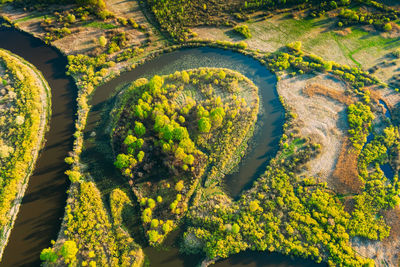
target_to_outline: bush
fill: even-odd
[[[234,31],[235,31],[240,34],[245,38],[248,39],[246,38],[251,38],[252,36],[249,29],[247,25],[239,25],[234,27]]]
[[[101,47],[105,47],[107,43],[107,40],[105,36],[100,36],[99,39],[99,43]]]
[[[384,28],[385,31],[390,32],[392,30],[392,26],[391,23],[386,23],[383,28]]]

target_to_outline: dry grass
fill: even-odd
[[[308,96],[312,97],[315,95],[320,95],[328,97],[341,103],[347,105],[353,104],[353,103],[357,101],[351,96],[350,95],[346,95],[344,91],[338,91],[322,85],[321,84],[317,84],[313,83],[315,84],[309,84],[303,89],[303,93]]]
[[[348,27],[342,30],[338,30],[334,32],[340,36],[345,36],[351,33],[352,33],[352,31],[350,27]]]
[[[333,183],[337,192],[343,194],[357,194],[361,192],[363,186],[363,182],[359,179],[358,174],[357,165],[357,161],[359,154],[359,152],[354,151],[348,137],[345,137],[342,147],[335,169],[333,173]]]
[[[392,241],[396,242],[400,241],[400,207],[395,207],[394,209],[388,210],[384,212],[384,216],[387,224],[391,227],[390,236],[386,239],[383,241],[386,243],[392,242]]]

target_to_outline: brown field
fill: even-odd
[[[359,154],[359,152],[354,151],[348,137],[345,137],[342,147],[335,169],[333,173],[333,183],[337,192],[341,194],[357,194],[361,192],[363,186],[363,182],[358,178],[357,161]]]
[[[342,91],[338,91],[322,85],[314,83],[315,84],[309,84],[303,89],[303,93],[308,96],[313,97],[315,95],[320,95],[325,96],[337,101],[346,105],[349,105],[355,102],[356,100],[351,96]]]

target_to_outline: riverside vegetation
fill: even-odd
[[[51,110],[50,107],[50,90],[46,82],[38,70],[27,62],[5,50],[0,50],[0,162],[0,234],[4,243],[8,236],[10,227],[13,225],[18,207],[20,202],[19,198],[23,195],[30,175],[33,170],[44,136]]]
[[[190,46],[209,45],[237,50],[256,58],[277,75],[278,80],[286,76],[326,73],[345,82],[348,88],[346,93],[358,101],[347,106],[348,136],[352,146],[349,152],[356,154],[360,185],[358,192],[342,196],[314,177],[301,176],[306,163],[321,152],[321,146],[314,140],[299,135],[296,123],[296,114],[286,105],[287,116],[280,144],[280,150],[262,176],[236,201],[228,197],[221,186],[224,175],[238,162],[252,131],[256,113],[256,107],[245,108],[251,101],[241,94],[233,101],[232,89],[249,82],[239,74],[226,70],[207,69],[186,71],[148,80],[140,79],[128,86],[118,98],[114,112],[110,136],[115,156],[115,165],[124,174],[140,205],[140,216],[150,245],[158,246],[170,231],[183,224],[185,228],[182,252],[206,254],[206,263],[246,250],[275,251],[326,262],[330,265],[357,266],[373,265],[374,261],[358,254],[350,244],[354,237],[382,241],[392,233],[384,214],[399,205],[398,160],[399,143],[398,118],[383,119],[383,127],[375,120],[382,116],[372,92],[389,86],[363,69],[336,63],[303,51],[301,42],[293,42],[274,53],[262,53],[248,49],[245,42],[210,41],[198,39],[190,27],[216,25],[233,30],[250,40],[256,36],[247,20],[253,11],[265,19],[277,12],[300,11],[306,15],[299,20],[320,17],[333,22],[334,29],[339,31],[351,27],[367,27],[379,33],[396,34],[399,10],[376,1],[363,0],[317,1],[257,1],[195,1],[172,0],[158,1],[149,0],[142,3],[152,12],[159,28],[175,42]],[[126,229],[121,214],[132,201],[127,193],[117,189],[103,199],[90,177],[85,176],[79,157],[81,151],[90,95],[101,82],[117,74],[121,66],[133,66],[146,56],[146,45],[131,47],[129,36],[113,29],[122,25],[140,29],[140,25],[117,18],[115,22],[103,1],[80,2],[71,11],[44,18],[41,27],[48,32],[46,40],[50,43],[69,35],[68,26],[75,24],[84,24],[87,17],[97,26],[111,31],[97,40],[99,50],[84,54],[69,55],[68,73],[74,76],[80,88],[78,100],[79,109],[75,137],[74,152],[65,161],[73,165],[67,173],[73,183],[60,237],[52,248],[43,250],[41,257],[47,264],[96,265],[142,265],[143,254]],[[394,171],[394,177],[387,177],[381,167],[386,164]],[[235,137],[234,149],[224,149],[223,144]],[[38,9],[50,3],[35,1]],[[249,115],[241,122],[235,113]],[[235,129],[242,129],[240,136],[231,136]],[[103,244],[98,243],[97,238],[105,240]],[[227,100],[236,105],[230,107]],[[370,133],[374,137],[367,142]]]

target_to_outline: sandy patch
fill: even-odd
[[[329,178],[332,174],[341,151],[343,139],[347,132],[347,125],[345,105],[336,100],[330,99],[324,96],[316,95],[309,97],[302,91],[311,84],[317,84],[344,93],[346,85],[342,82],[327,75],[320,75],[316,76],[312,75],[306,75],[292,78],[286,77],[278,82],[277,89],[279,93],[298,116],[297,119],[301,136],[307,136],[311,137],[313,141],[322,144],[322,153],[308,163],[309,168],[305,175],[317,176],[320,180],[328,182],[331,187],[333,184]]]

